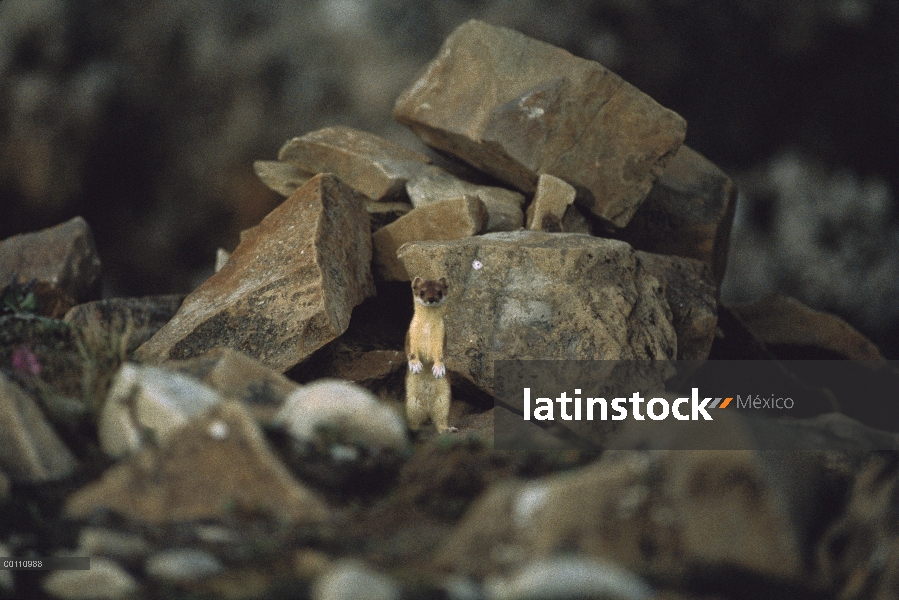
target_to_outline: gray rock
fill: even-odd
[[[253,163],[254,171],[261,181],[270,189],[286,197],[293,195],[297,189],[306,183],[316,173],[311,173],[304,170],[292,163],[279,161],[266,161],[258,160]]]
[[[450,288],[445,317],[447,325],[447,367],[489,393],[493,393],[493,361],[498,359],[603,360],[654,359],[675,358],[678,344],[663,285],[643,266],[633,248],[622,242],[577,234],[554,234],[530,231],[489,234],[455,241],[416,242],[403,246],[398,254],[410,275],[428,278],[448,277]]]
[[[64,223],[38,232],[13,236],[0,242],[0,286],[6,286],[15,273],[20,284],[37,279],[34,290],[39,302],[39,313],[45,316],[60,318],[74,305],[99,297],[101,264],[90,228],[83,218],[76,217]]]
[[[313,587],[312,594],[313,600],[398,600],[401,596],[401,591],[398,584],[391,578],[372,570],[359,560],[343,560],[336,564],[316,581]]]
[[[175,584],[196,581],[222,572],[224,568],[220,561],[213,555],[203,550],[187,548],[171,549],[156,553],[148,558],[145,564],[146,573],[151,577],[157,580]]]
[[[142,534],[125,532],[101,527],[85,527],[79,533],[77,554],[81,556],[104,556],[127,561],[144,558],[148,555],[151,549],[150,545]]]
[[[12,575],[12,571],[8,570],[0,571],[0,592],[11,595],[14,590],[14,581]],[[0,557],[9,557],[13,556],[10,550],[2,543],[0,543]]]
[[[537,188],[533,199],[527,211],[526,227],[531,230],[558,232],[564,231],[563,219],[568,208],[574,201],[576,196],[576,190],[561,179],[547,174],[541,174],[538,180]]]
[[[135,349],[148,340],[173,317],[184,299],[183,295],[174,294],[134,298],[114,298],[94,301],[77,305],[69,310],[63,319],[82,328],[98,328],[109,336],[127,336],[125,347],[127,355],[132,353]]]
[[[472,20],[458,27],[446,40],[436,58],[396,102],[394,116],[432,146],[456,156],[528,193],[534,192],[539,174],[547,173],[561,178],[584,192],[584,202],[596,214],[616,227],[625,226],[683,141],[686,127],[685,121],[597,63],[576,57],[554,46],[527,37],[515,31]]]
[[[42,588],[48,594],[61,600],[117,600],[135,597],[139,589],[139,585],[133,577],[114,561],[102,558],[92,557],[89,570],[54,571],[43,581]]]
[[[216,252],[216,256],[214,268],[214,272],[219,272],[224,266],[230,258],[230,252],[222,248],[218,248]]]
[[[486,583],[487,597],[491,600],[563,600],[586,597],[602,600],[649,600],[655,596],[651,587],[639,577],[611,562],[576,556],[561,556],[530,562],[510,577],[491,577]]]
[[[78,465],[77,461],[49,424],[36,402],[21,388],[0,372],[0,467],[13,481],[34,482],[43,482],[63,479],[70,475]]]
[[[353,307],[375,292],[370,270],[371,238],[365,198],[332,175],[317,175],[275,209],[242,240],[223,269],[211,276],[187,297],[175,317],[134,353],[137,360],[153,362],[197,356],[217,346],[231,347],[261,361],[272,368],[285,371],[346,330]]]

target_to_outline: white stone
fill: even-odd
[[[397,600],[401,597],[398,585],[390,577],[373,571],[360,561],[354,560],[345,560],[338,563],[315,582],[312,593],[313,600]]]
[[[94,556],[99,555],[128,560],[145,556],[150,552],[150,545],[141,534],[122,532],[105,528],[86,527],[79,532],[78,555]]]
[[[138,585],[134,578],[115,562],[108,559],[92,557],[89,570],[53,571],[44,581],[42,587],[47,594],[62,600],[116,600],[133,597],[138,589]]]
[[[204,550],[185,548],[165,550],[150,557],[145,564],[145,569],[148,575],[152,578],[170,583],[180,583],[199,580],[220,573],[223,569],[222,563],[215,557]]]
[[[603,600],[649,600],[654,595],[651,587],[638,576],[611,563],[598,561],[590,558],[571,556],[561,556],[553,558],[538,560],[526,565],[509,578],[492,577],[485,584],[486,597],[490,600],[548,600],[587,597]]]

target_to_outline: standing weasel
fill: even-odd
[[[415,277],[412,283],[414,302],[414,314],[406,339],[406,350],[409,368],[406,379],[406,410],[409,427],[414,431],[419,429],[429,416],[440,433],[457,430],[448,426],[451,392],[444,362],[445,338],[444,314],[448,285],[445,277],[438,280],[424,280],[420,277]],[[425,363],[432,363],[430,373],[422,370]]]

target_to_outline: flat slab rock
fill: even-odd
[[[493,393],[493,361],[503,359],[597,360],[672,359],[677,355],[677,340],[671,311],[661,282],[643,265],[637,253],[627,243],[580,234],[554,234],[526,230],[483,235],[460,240],[409,243],[400,248],[398,254],[410,275],[431,279],[447,276],[450,284],[445,317],[447,329],[447,366],[489,393]]]
[[[353,308],[375,292],[370,267],[372,252],[369,218],[365,206],[367,199],[332,175],[324,174],[313,178],[275,209],[245,236],[224,267],[187,296],[174,318],[136,351],[135,358],[144,362],[192,358],[219,346],[230,347],[283,372],[346,330]]]
[[[451,34],[423,74],[397,100],[393,115],[430,145],[454,155],[530,194],[535,190],[539,174],[546,173],[562,178],[582,192],[584,204],[600,217],[617,227],[625,226],[685,138],[686,121],[598,63],[573,56],[565,51],[512,30],[473,20],[461,25]]]

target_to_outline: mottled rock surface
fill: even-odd
[[[173,317],[184,299],[183,295],[174,294],[137,298],[112,298],[80,304],[69,310],[65,315],[64,320],[83,328],[98,327],[109,335],[127,335],[126,351],[130,353],[149,339]]]
[[[322,129],[288,141],[280,150],[278,156],[279,161],[295,165],[301,170],[310,173],[333,173],[346,183],[372,200],[393,200],[403,197],[405,183],[432,161],[428,157],[367,132],[343,126],[335,126]]]
[[[376,232],[372,237],[375,272],[382,279],[397,281],[410,281],[411,277],[397,257],[397,250],[404,244],[408,242],[431,240],[454,240],[477,235],[483,231],[488,219],[487,209],[478,196],[468,195],[425,205],[412,211]]]
[[[294,192],[316,174],[302,169],[295,164],[286,162],[257,160],[253,164],[254,171],[263,183],[270,189],[285,197],[292,196]]]
[[[187,296],[175,317],[136,352],[135,357],[143,361],[191,358],[218,346],[234,348],[278,370],[286,370],[346,330],[353,307],[375,292],[370,270],[371,239],[364,197],[331,175],[317,175],[273,211],[241,241],[226,265]]]
[[[574,202],[576,195],[576,190],[558,177],[546,174],[541,174],[538,180],[537,188],[532,201],[527,210],[526,228],[533,230],[556,232],[564,231],[562,222],[568,207]]]
[[[737,187],[729,177],[714,164],[696,151],[683,145],[674,156],[629,224],[614,236],[633,244],[636,249],[697,259],[706,263],[711,269],[716,287],[720,285],[726,268],[730,237],[737,197]]]
[[[18,385],[0,372],[0,467],[13,481],[32,482],[42,482],[60,480],[70,475],[78,465],[77,461],[49,424],[37,403]]]
[[[488,393],[493,393],[493,360],[503,359],[614,360],[675,358],[678,346],[670,309],[660,281],[643,266],[634,250],[627,243],[577,234],[552,234],[543,232],[521,231],[489,234],[461,240],[407,243],[398,254],[410,275],[431,278],[448,277],[450,288],[445,317],[447,328],[446,368],[463,376]]]
[[[666,109],[598,63],[573,56],[565,51],[512,30],[472,20],[455,29],[424,73],[398,98],[393,115],[431,146],[450,153],[528,193],[534,192],[539,174],[547,173],[560,177],[584,192],[584,202],[595,214],[619,228],[626,225],[684,139],[686,124],[678,114]]]
[[[370,202],[366,204],[366,208],[369,214],[371,225],[371,230],[373,233],[379,229],[391,223],[411,211],[413,207],[410,203],[404,202]]]
[[[65,513],[72,518],[86,518],[97,511],[107,510],[138,523],[152,525],[200,520],[227,520],[234,510],[247,510],[293,523],[315,523],[326,519],[329,512],[325,504],[293,478],[268,446],[259,428],[243,406],[237,402],[225,401],[184,426],[165,444],[159,447],[146,447],[137,454],[107,470],[100,479],[75,492],[66,500]]]
[[[34,290],[39,302],[39,314],[59,318],[74,305],[99,297],[101,264],[90,228],[83,218],[76,217],[59,225],[36,232],[13,236],[0,242],[0,286],[6,286],[16,273],[18,282],[22,283],[37,279]]]

